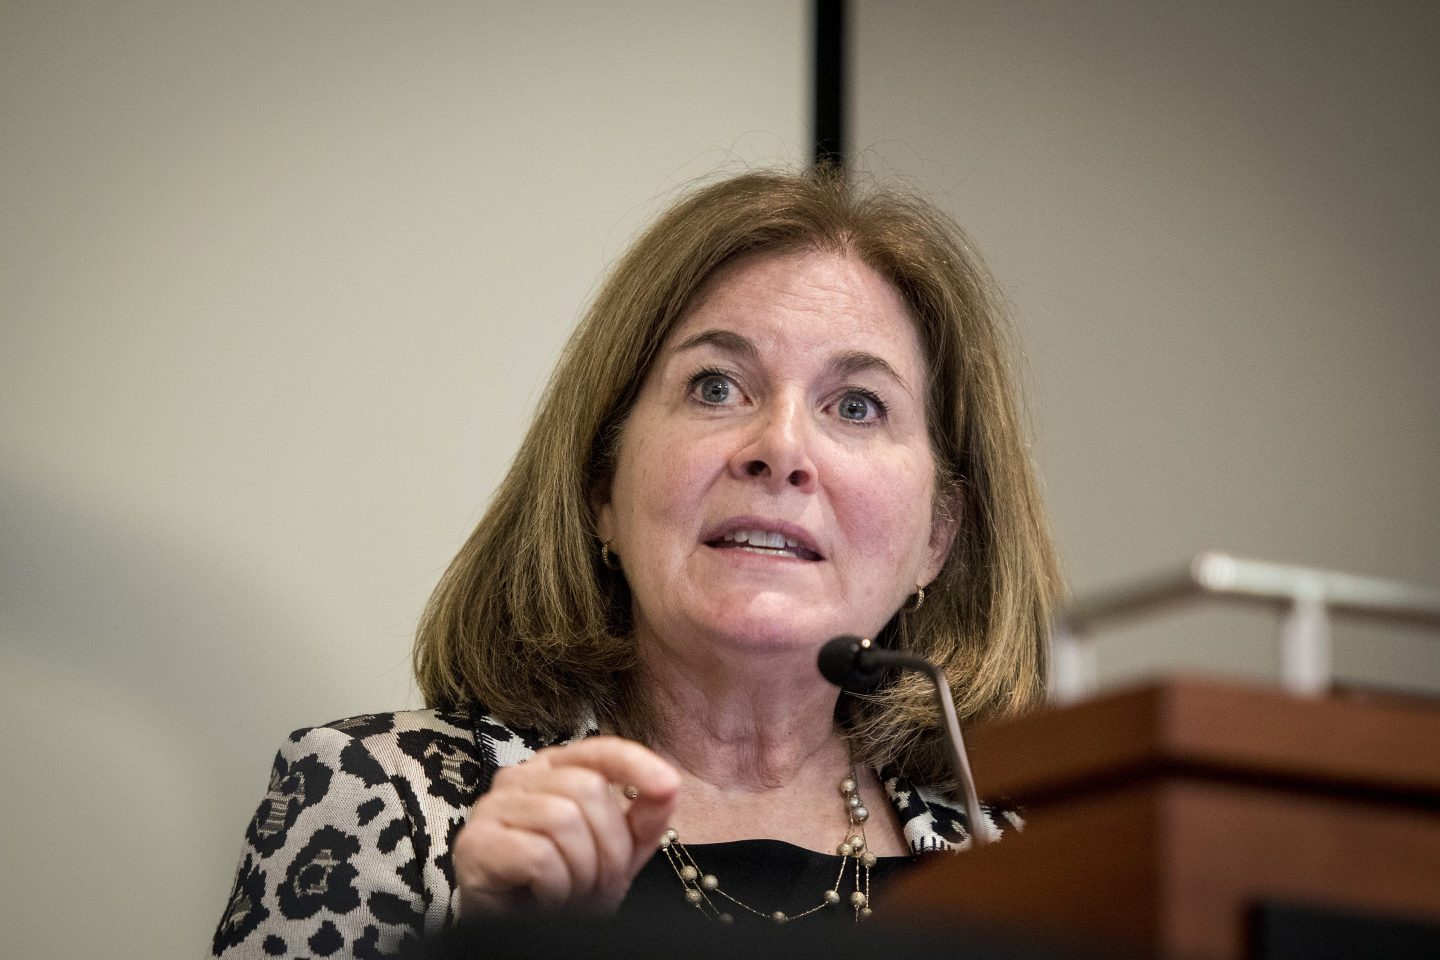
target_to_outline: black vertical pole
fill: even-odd
[[[814,162],[843,169],[845,162],[845,0],[814,0],[814,67],[813,112]]]

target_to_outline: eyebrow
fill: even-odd
[[[908,383],[890,363],[883,358],[874,354],[862,351],[848,351],[831,361],[830,366],[842,378],[863,372],[875,372],[890,377],[902,388],[909,392],[910,388]]]
[[[735,332],[718,329],[712,329],[698,333],[675,347],[677,353],[705,346],[709,346],[738,355],[750,362],[759,362],[760,350],[753,341]],[[835,374],[842,377],[850,376],[863,372],[874,372],[887,376],[908,392],[911,387],[894,367],[882,357],[865,351],[846,351],[830,361],[828,365]]]
[[[750,361],[759,361],[760,352],[754,342],[739,334],[727,330],[711,329],[692,336],[678,345],[675,349],[677,353],[705,346],[712,346],[726,352],[737,354]]]

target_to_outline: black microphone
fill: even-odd
[[[944,728],[950,749],[952,768],[965,796],[966,818],[975,845],[990,843],[993,837],[979,802],[948,680],[937,665],[921,657],[872,646],[871,640],[843,634],[826,642],[817,655],[817,667],[826,680],[848,692],[869,693],[879,686],[889,669],[913,670],[924,674],[931,680],[938,706],[944,721]]]
[[[821,647],[817,660],[819,671],[826,680],[848,692],[865,693],[873,691],[884,680],[887,668],[893,664],[877,662],[877,657],[882,651],[871,647],[868,640],[849,635],[841,635],[830,640]]]

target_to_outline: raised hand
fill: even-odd
[[[680,779],[672,766],[643,745],[616,737],[596,736],[568,745],[543,749],[525,763],[497,771],[491,789],[475,802],[469,820],[452,847],[463,916],[506,913],[530,907],[611,912],[619,906],[636,874],[653,853],[674,811]],[[635,787],[633,800],[621,794],[623,787]]]

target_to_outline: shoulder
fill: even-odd
[[[347,948],[357,956],[390,954],[404,943],[452,923],[458,908],[450,849],[476,797],[486,790],[499,767],[520,763],[551,742],[527,730],[511,727],[479,708],[453,711],[423,710],[365,714],[295,731],[282,744],[273,763],[268,789],[247,827],[235,884],[211,946],[214,955],[246,957],[310,950],[327,956]]]
[[[453,823],[463,822],[477,773],[472,740],[460,717],[429,710],[365,715],[293,732],[281,745],[272,765],[268,788],[247,828],[235,885],[211,946],[213,955],[243,957],[310,951],[324,955],[350,947],[356,956],[391,951],[443,923],[448,916],[451,880],[439,846]]]
[[[467,711],[418,710],[364,714],[293,732],[281,751],[281,756],[313,756],[316,760],[334,765],[337,771],[358,778],[369,786],[388,780],[400,790],[402,798],[415,803],[420,797],[433,797],[454,808],[465,808],[472,802],[484,774],[484,757],[475,738],[472,719]]]
[[[430,888],[449,879],[448,864],[435,856],[440,843],[464,821],[487,771],[466,712],[418,710],[366,714],[294,731],[284,740],[273,762],[268,791],[246,830],[246,842],[260,860],[285,860],[325,839],[331,848],[347,850],[359,867],[384,857],[417,896],[429,900]]]
[[[968,849],[972,844],[971,833],[963,805],[938,788],[917,784],[892,768],[881,772],[882,783],[901,824],[904,836],[912,854],[924,854],[944,851]],[[1002,836],[1006,833],[1023,829],[1024,822],[1014,804],[999,798],[981,803],[982,811],[994,834]]]
[[[371,783],[382,777],[415,786],[417,795],[441,799],[456,807],[467,807],[489,787],[496,769],[524,762],[544,747],[591,735],[595,730],[594,722],[586,722],[566,736],[547,738],[530,729],[509,725],[479,706],[449,710],[429,709],[363,714],[292,732],[281,752],[282,756],[325,758],[337,765],[336,769]]]
[[[318,748],[336,757],[347,771],[372,778],[381,772],[365,768],[366,760],[379,765],[385,775],[424,785],[424,793],[467,806],[489,787],[496,769],[523,763],[544,747],[570,742],[596,733],[596,724],[590,718],[564,736],[546,737],[531,729],[510,725],[478,705],[451,710],[425,709],[360,715],[293,732],[288,741],[301,753]]]

